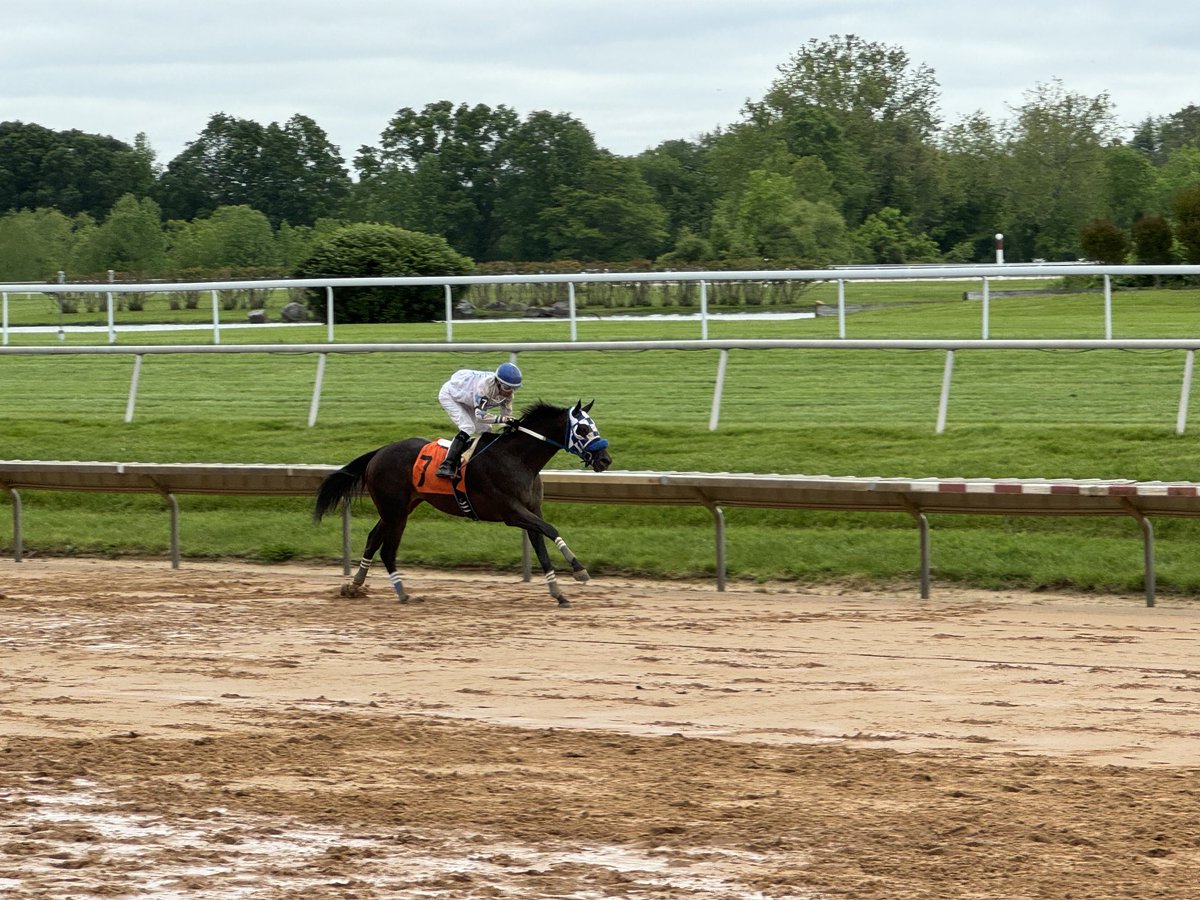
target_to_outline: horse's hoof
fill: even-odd
[[[565,597],[559,597],[557,600],[557,604],[559,608],[568,608],[572,606],[571,602]]]
[[[411,598],[410,595],[404,594],[398,596],[398,603],[403,604],[407,604]]]
[[[590,576],[586,569],[582,568],[574,572],[574,579],[578,582],[587,582],[590,580]]]
[[[348,598],[352,598],[362,596],[365,592],[365,588],[361,585],[356,584],[351,581],[342,585],[340,591],[340,596]]]

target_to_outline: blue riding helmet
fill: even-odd
[[[502,363],[496,371],[495,376],[499,383],[513,390],[520,388],[522,381],[522,375],[520,370],[515,364],[509,363]]]

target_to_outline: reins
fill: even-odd
[[[522,425],[517,425],[514,430],[522,432],[559,449],[567,449],[566,445],[553,440]]]

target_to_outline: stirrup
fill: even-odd
[[[453,480],[456,476],[459,468],[451,465],[448,460],[444,460],[436,472],[436,476]]]

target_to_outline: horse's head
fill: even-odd
[[[581,400],[574,407],[567,409],[539,401],[522,411],[520,418],[509,424],[505,431],[514,432],[523,432],[549,444],[578,456],[596,472],[602,472],[612,464],[612,459],[607,451],[608,441],[600,436],[598,428],[589,414],[592,404],[583,405]]]
[[[565,445],[567,450],[581,457],[585,465],[590,466],[595,472],[603,472],[612,465],[612,459],[607,449],[609,442],[600,436],[599,430],[589,413],[594,401],[584,406],[580,400],[568,413]]]

